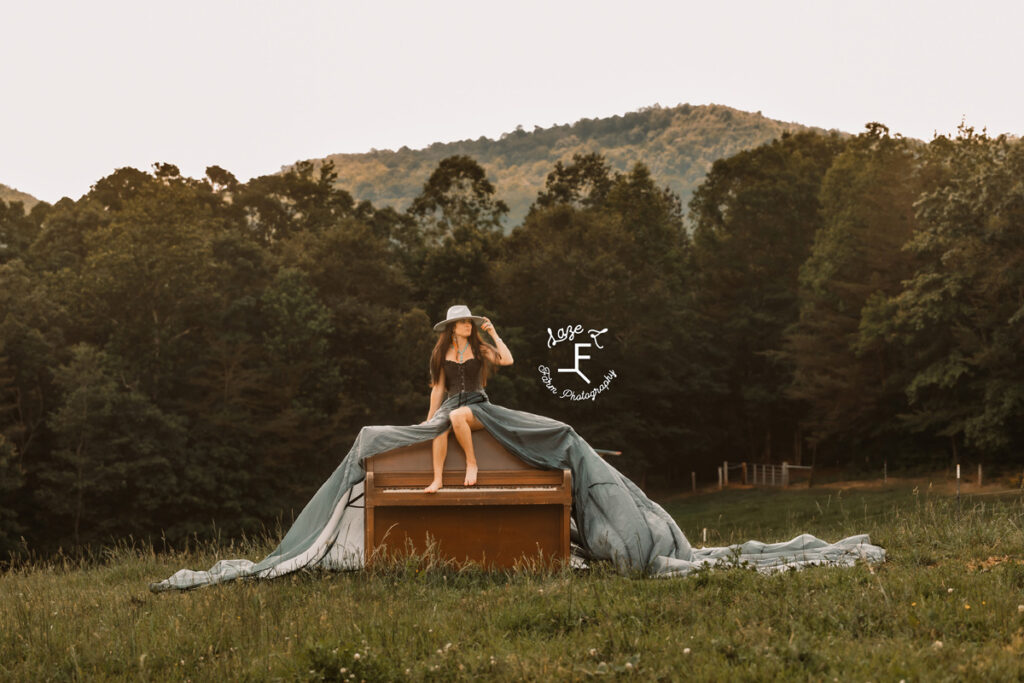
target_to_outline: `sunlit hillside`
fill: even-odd
[[[0,183],[0,199],[8,203],[19,201],[22,202],[26,211],[29,210],[40,201],[27,193],[15,189]]]
[[[512,209],[505,225],[518,225],[557,160],[570,160],[574,153],[601,152],[615,169],[625,171],[638,160],[648,165],[658,182],[678,192],[685,204],[714,161],[757,146],[788,131],[810,130],[808,126],[766,118],[759,112],[751,113],[716,104],[696,106],[684,104],[671,107],[655,106],[608,118],[582,119],[576,122],[528,131],[520,127],[496,140],[484,137],[448,143],[435,143],[424,149],[372,150],[366,153],[328,155],[338,170],[338,184],[359,200],[370,200],[374,205],[406,209],[442,158],[457,154],[471,155],[486,169],[499,194]]]

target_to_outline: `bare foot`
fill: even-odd
[[[434,480],[429,486],[423,489],[423,493],[436,493],[442,486],[442,480]]]
[[[473,465],[474,466],[467,465],[466,470],[466,476],[464,482],[464,486],[472,486],[476,484],[478,470],[477,466]]]

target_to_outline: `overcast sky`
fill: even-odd
[[[173,2],[12,0],[1,5],[0,182],[48,201],[83,195],[95,181],[123,165],[149,170],[154,162],[176,163],[186,175],[201,177],[208,165],[219,164],[244,181],[300,159],[486,136],[496,138],[522,124],[527,130],[634,111],[644,106],[718,103],[781,120],[856,132],[875,119],[904,135],[929,140],[935,132],[952,134],[961,120],[991,134],[1024,132],[1024,88],[1020,88],[1024,2],[875,2],[711,1],[464,2],[446,0],[399,2],[177,0]]]

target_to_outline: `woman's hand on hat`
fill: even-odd
[[[496,334],[494,326],[487,317],[484,317],[480,327],[482,331],[488,332],[492,337],[496,337]]]

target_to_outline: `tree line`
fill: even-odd
[[[517,359],[487,384],[493,402],[566,420],[594,446],[622,450],[620,468],[666,486],[725,459],[770,462],[933,464],[969,456],[1009,466],[1021,463],[1024,360],[1024,146],[966,128],[926,144],[893,135],[874,122],[856,137],[801,131],[715,162],[686,207],[640,163],[618,172],[596,152],[555,164],[522,222],[506,235],[500,225],[508,211],[480,164],[465,154],[443,158],[406,211],[376,207],[337,187],[333,164],[298,163],[286,173],[241,181],[215,165],[201,179],[184,177],[173,164],[156,164],[150,173],[125,167],[98,181],[83,198],[33,206],[0,202],[0,549],[74,547],[131,535],[180,541],[192,535],[238,534],[290,519],[344,456],[362,425],[416,423],[427,417],[431,326],[456,302],[492,319]],[[593,362],[615,370],[616,378],[596,400],[566,401],[545,389],[536,368],[566,361],[566,345],[550,349],[549,330],[568,325],[607,330]]]

